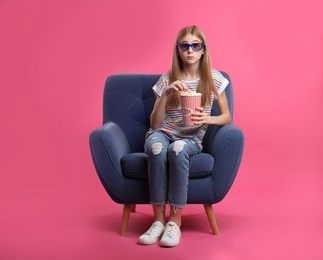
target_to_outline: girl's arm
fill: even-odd
[[[162,124],[164,116],[166,103],[167,101],[167,96],[163,94],[161,97],[159,96],[158,95],[154,105],[153,110],[150,116],[150,127],[154,130],[160,128]]]
[[[167,86],[161,96],[157,96],[153,109],[153,110],[150,116],[150,126],[153,130],[157,129],[161,127],[163,122],[166,104],[169,95],[174,92],[183,91],[188,91],[188,88],[185,82],[181,81],[176,81],[171,84]]]
[[[222,92],[222,93],[216,101],[219,107],[220,112],[220,116],[207,116],[202,107],[197,109],[201,112],[193,113],[194,117],[193,121],[194,120],[196,121],[196,125],[206,124],[221,125],[225,125],[230,123],[231,121],[231,116],[229,108],[225,91]]]

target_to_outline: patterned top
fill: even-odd
[[[173,107],[169,106],[167,100],[166,104],[164,118],[160,130],[172,141],[183,139],[189,139],[194,140],[202,149],[202,140],[204,136],[207,129],[207,125],[205,124],[198,126],[187,126],[182,124],[182,119],[181,104],[177,107]],[[214,69],[211,70],[215,85],[219,95],[220,95],[229,83],[227,79],[218,71]],[[166,87],[169,85],[169,73],[164,73],[160,78],[157,83],[152,87],[156,95],[161,96]],[[213,92],[209,102],[208,100],[203,108],[206,114],[210,116],[213,101],[217,98]],[[190,91],[196,91],[198,85],[199,79],[191,81],[185,81]],[[148,136],[153,130],[150,128],[145,136]]]

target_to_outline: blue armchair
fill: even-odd
[[[90,148],[93,161],[96,171],[104,188],[113,201],[124,205],[120,234],[125,235],[130,215],[135,210],[136,204],[149,204],[149,195],[147,165],[147,156],[144,151],[145,134],[149,127],[149,119],[155,100],[155,96],[151,88],[158,80],[161,74],[116,74],[107,78],[105,85],[103,97],[103,125],[93,131],[90,135]],[[209,126],[203,141],[203,153],[191,157],[187,204],[203,204],[214,235],[219,233],[212,205],[221,201],[229,191],[236,176],[242,157],[244,146],[244,134],[233,122],[224,126]],[[233,93],[231,81],[227,73],[221,72],[229,81],[226,91],[232,118],[233,118]],[[215,115],[220,112],[215,101],[211,113]]]

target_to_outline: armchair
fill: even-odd
[[[151,88],[158,80],[161,74],[117,74],[108,77],[106,81],[103,96],[103,125],[92,132],[89,139],[92,158],[98,176],[104,188],[113,201],[124,205],[120,234],[125,235],[130,215],[135,209],[136,204],[149,204],[149,195],[147,165],[147,156],[144,151],[145,134],[149,127],[149,119],[155,100],[155,96]],[[222,127],[216,126],[209,126],[203,141],[203,153],[191,156],[187,204],[203,204],[214,235],[218,234],[218,229],[212,205],[221,201],[228,192],[232,185],[238,171],[242,157],[244,145],[244,134],[240,128],[232,122]],[[233,91],[231,81],[227,73],[221,72],[229,81],[226,91],[232,118],[233,120]],[[213,115],[219,114],[219,109],[215,101],[212,110]]]

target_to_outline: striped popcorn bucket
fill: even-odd
[[[201,93],[189,92],[183,92],[180,94],[182,111],[183,124],[189,126],[194,126],[194,121],[192,121],[192,113],[197,111],[196,108],[201,106]]]

